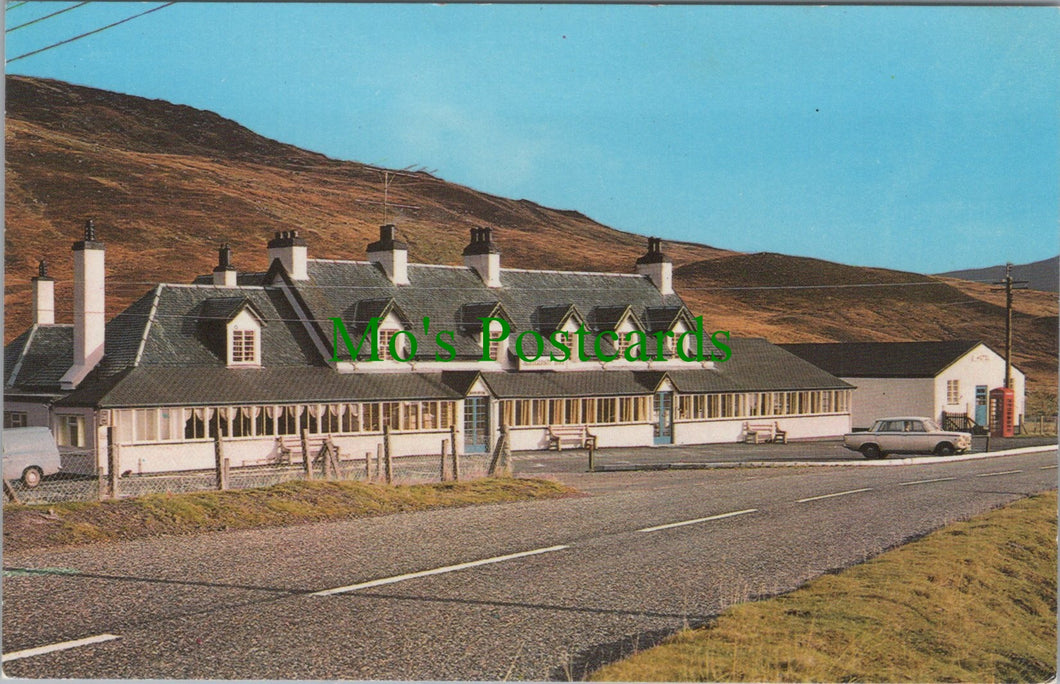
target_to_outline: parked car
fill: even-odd
[[[26,487],[36,487],[45,476],[59,472],[61,467],[60,455],[50,428],[45,427],[5,428],[2,433],[2,451],[3,455],[2,476],[5,480],[21,480]]]
[[[869,459],[884,458],[888,453],[931,453],[942,456],[946,456],[966,451],[971,447],[972,437],[970,433],[943,430],[933,419],[925,417],[896,417],[877,420],[869,431],[849,433],[844,436],[844,447],[859,452]]]

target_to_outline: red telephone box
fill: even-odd
[[[990,435],[994,437],[1012,437],[1014,433],[1015,407],[1015,392],[1010,388],[999,387],[990,391],[989,399],[990,407]]]

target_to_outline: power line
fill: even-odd
[[[23,0],[22,2],[18,2],[11,5],[5,8],[5,11],[9,12],[10,11],[17,8],[22,6],[28,4],[29,0]]]
[[[96,29],[78,35],[73,37],[18,56],[6,61],[6,63],[14,62],[43,52],[75,41],[100,32],[173,5],[176,2],[169,2],[159,6]]]
[[[6,30],[5,33],[9,33],[14,31],[40,22],[59,15],[90,3],[87,0],[57,11],[19,25]]]

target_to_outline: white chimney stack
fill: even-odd
[[[85,226],[84,239],[73,244],[74,260],[74,316],[73,365],[60,381],[63,389],[75,389],[102,359],[104,352],[105,322],[105,247],[103,242],[96,240],[93,220],[88,220]]]
[[[368,260],[380,266],[394,285],[409,285],[407,262],[407,243],[395,240],[395,225],[389,224],[380,227],[380,240],[367,245],[367,256]]]
[[[284,231],[275,233],[275,237],[268,242],[268,257],[270,264],[275,260],[279,260],[289,276],[293,280],[307,280],[307,244],[305,239],[298,236],[298,231]]]
[[[47,276],[45,260],[40,260],[38,267],[38,275],[32,278],[33,294],[33,323],[39,325],[54,325],[54,280]]]
[[[486,286],[490,288],[496,288],[501,287],[500,274],[500,251],[492,241],[492,228],[487,227],[483,228],[471,228],[471,241],[462,253],[465,266],[476,271]]]
[[[237,287],[237,272],[231,263],[231,250],[229,244],[223,243],[218,251],[218,264],[213,271],[213,285],[220,287]]]
[[[672,283],[672,260],[661,252],[661,238],[648,238],[648,252],[636,260],[636,272],[649,278],[662,295],[674,294]]]

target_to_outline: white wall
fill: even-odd
[[[588,432],[597,437],[597,446],[600,448],[622,446],[650,446],[653,442],[653,425],[648,423],[633,423],[629,424],[601,425],[588,425]],[[541,450],[547,449],[549,444],[547,427],[512,427],[508,431],[512,451]]]
[[[851,418],[849,414],[830,414],[813,416],[789,416],[755,417],[676,421],[674,425],[674,443],[684,445],[741,442],[745,436],[745,425],[749,423],[777,423],[780,429],[786,431],[788,440],[839,437],[851,430]]]
[[[1004,386],[1005,365],[1004,358],[984,345],[980,344],[942,371],[934,380],[935,401],[933,417],[938,419],[942,411],[961,413],[965,413],[974,418],[975,410],[975,387],[979,385],[986,386],[988,391]],[[1017,418],[1025,412],[1025,375],[1013,366],[1012,375]],[[960,395],[956,404],[947,403],[947,384],[948,380],[958,380]]]
[[[135,473],[212,469],[216,465],[213,439],[182,442],[119,445],[119,472],[130,470]],[[228,438],[223,441],[224,454],[232,468],[273,463],[279,456],[275,436],[256,438]],[[440,454],[442,441],[451,439],[449,429],[414,433],[391,432],[391,457]],[[363,460],[366,454],[377,455],[377,446],[384,440],[381,433],[359,435],[332,436],[333,443],[339,448],[341,460]],[[301,463],[301,449],[298,436],[286,435],[283,440],[292,447],[294,463]],[[310,436],[310,451],[315,453],[319,447],[321,436]],[[102,466],[106,467],[105,453]]]
[[[869,428],[876,419],[892,416],[932,416],[938,418],[938,413],[935,409],[934,381],[930,378],[854,378],[844,377],[843,380],[857,387],[853,392],[851,400],[852,426],[856,428]]]

